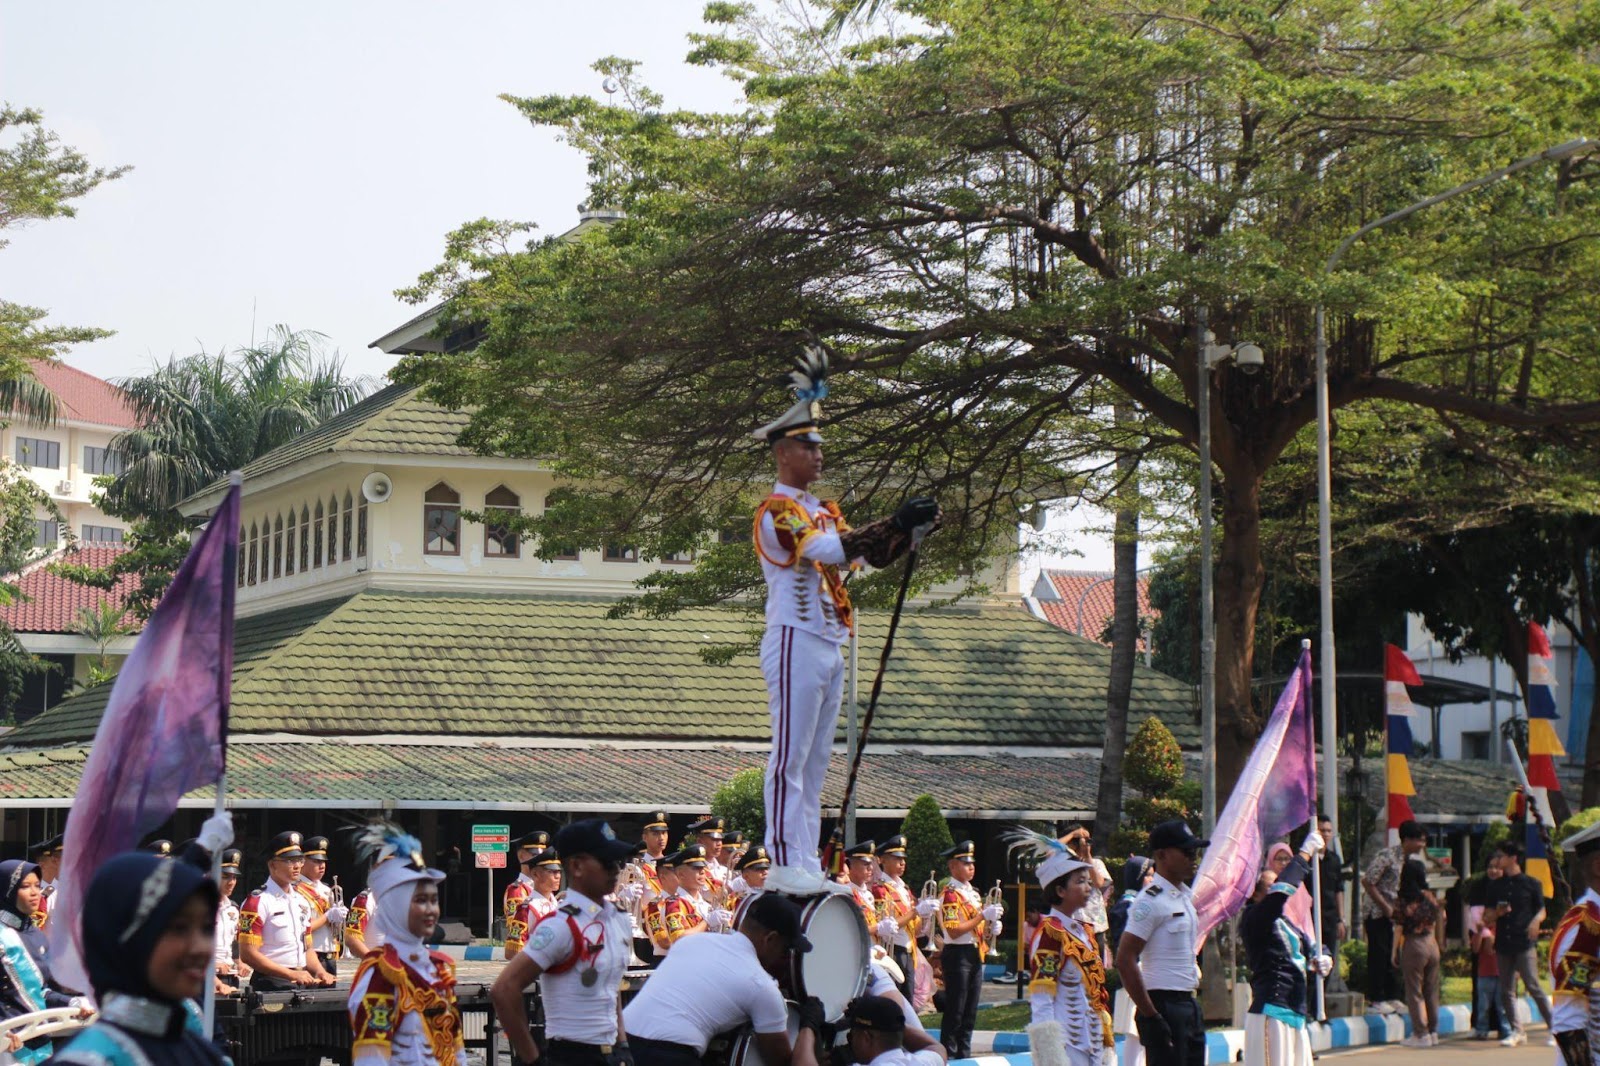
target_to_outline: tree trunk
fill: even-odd
[[[1123,763],[1126,745],[1129,706],[1139,633],[1138,602],[1138,560],[1139,526],[1137,458],[1127,457],[1117,459],[1118,474],[1122,482],[1115,516],[1112,645],[1106,703],[1107,718],[1093,835],[1103,851],[1113,830],[1120,824],[1123,788]],[[1118,422],[1124,419],[1125,411],[1118,409]]]
[[[1251,471],[1222,471],[1222,529],[1214,591],[1217,638],[1216,659],[1216,744],[1213,752],[1202,752],[1202,757],[1215,757],[1218,813],[1224,807],[1262,728],[1253,705],[1251,687],[1256,619],[1264,578],[1260,544],[1260,478]]]

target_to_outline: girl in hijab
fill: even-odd
[[[440,910],[439,887],[445,873],[425,866],[420,842],[396,826],[378,823],[363,831],[357,850],[377,859],[367,885],[376,902],[371,920],[383,936],[383,947],[369,950],[355,972],[348,1003],[353,1035],[352,1066],[466,1066],[460,1011],[456,1002],[454,961],[447,955],[429,950],[425,942],[437,927]]]
[[[1284,845],[1273,846],[1254,892],[1240,918],[1238,929],[1250,970],[1252,999],[1246,1018],[1244,1063],[1248,1066],[1311,1066],[1312,1050],[1307,1024],[1308,971],[1325,976],[1332,971],[1333,959],[1316,946],[1306,925],[1289,911],[1297,896],[1310,900],[1300,889],[1310,870],[1310,863],[1325,845],[1313,828],[1297,852]]]
[[[83,912],[84,963],[101,1013],[95,1023],[74,1038],[51,1063],[76,1066],[220,1066],[228,1061],[203,1033],[198,1001],[211,977],[216,918],[220,897],[216,884],[187,858],[174,860],[143,852],[128,852],[111,859],[96,872],[85,894]]]
[[[51,1008],[78,1007],[85,1018],[92,1012],[82,998],[70,995],[52,982],[45,933],[32,921],[43,897],[38,865],[21,860],[0,861],[0,945],[0,1018],[8,1019]],[[45,1036],[8,1049],[16,1062],[30,1064],[43,1062],[51,1056],[52,1038]]]

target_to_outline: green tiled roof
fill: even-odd
[[[607,813],[703,810],[717,787],[738,771],[764,765],[764,752],[711,745],[658,748],[597,744],[576,748],[505,747],[493,744],[447,745],[422,740],[404,745],[341,742],[235,743],[228,749],[229,801],[237,807],[294,805],[332,809],[376,809],[385,804],[428,810],[444,800],[489,808]],[[873,751],[864,756],[856,806],[863,816],[899,816],[917,794],[932,794],[950,816],[1028,817],[1083,817],[1095,808],[1099,757],[1091,752],[1053,758],[987,754],[934,754],[903,751]],[[1418,815],[1465,824],[1493,818],[1501,808],[1508,774],[1489,762],[1413,762]],[[88,749],[68,747],[0,755],[0,802],[59,800],[65,806],[75,791]],[[824,789],[824,807],[837,807],[847,767],[844,754],[835,754]],[[209,791],[190,798],[209,803]],[[1383,799],[1369,788],[1369,803]],[[1381,792],[1381,774],[1372,786]]]
[[[766,692],[755,655],[740,655],[727,665],[707,665],[699,651],[747,639],[747,622],[738,614],[710,609],[687,611],[667,620],[605,618],[608,602],[483,593],[450,594],[371,590],[352,597],[240,621],[231,724],[236,732],[323,735],[390,734],[766,743],[770,733]],[[1037,620],[1018,607],[908,611],[902,621],[871,739],[882,744],[1100,747],[1109,649]],[[7,746],[49,746],[90,741],[106,696],[98,690],[74,696],[0,741]],[[1156,713],[1188,747],[1198,741],[1190,687],[1141,666],[1135,674],[1130,729]],[[864,697],[888,626],[885,613],[865,614],[859,653]]]
[[[419,398],[414,387],[391,384],[318,426],[315,430],[250,462],[242,470],[246,482],[325,453],[367,453],[436,456],[467,456],[475,453],[458,443],[458,437],[469,421],[469,413],[452,411]],[[227,482],[224,478],[196,492],[191,500],[201,500],[225,490]]]

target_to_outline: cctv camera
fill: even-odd
[[[1260,372],[1264,363],[1263,350],[1257,345],[1247,342],[1236,345],[1234,349],[1234,359],[1236,364],[1241,372],[1248,375],[1254,375]]]

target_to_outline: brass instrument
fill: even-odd
[[[926,953],[932,953],[938,949],[936,937],[941,923],[940,914],[937,904],[940,897],[939,883],[934,870],[930,870],[930,877],[924,884],[918,899],[919,904],[927,900],[934,900],[936,904],[935,910],[928,923],[926,938]]]
[[[339,879],[336,874],[331,881],[332,899],[335,906],[343,906],[344,900],[342,888],[339,883]]]
[[[997,937],[988,937],[989,922],[985,920],[982,927],[983,933],[981,938],[987,947],[980,953],[982,957],[997,957],[999,954],[997,946]],[[994,885],[984,896],[984,906],[1003,906],[1003,885],[1002,881],[997,880]]]
[[[648,881],[639,862],[630,862],[624,866],[619,876],[615,892],[620,894],[622,889],[638,884],[642,888],[629,904],[629,912],[638,928],[643,928],[643,913],[647,900]]]

